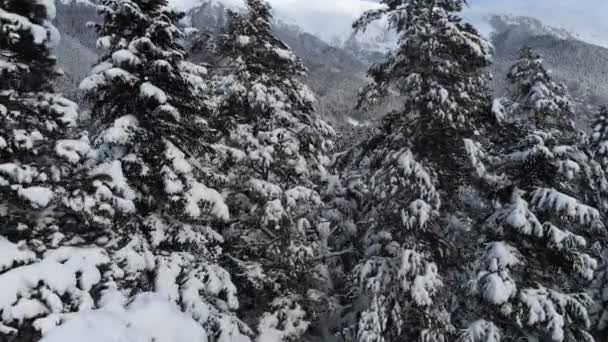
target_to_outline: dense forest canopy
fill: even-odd
[[[185,13],[170,6],[168,0],[0,0],[0,341],[93,342],[499,342],[599,342],[608,339],[608,229],[608,103],[602,103],[604,69],[595,62],[608,55],[563,32],[543,28],[534,20],[492,17],[496,33],[488,40],[463,16],[466,0],[383,0],[354,21],[350,37],[336,47],[279,19],[267,0],[247,0],[238,9],[207,1]],[[375,43],[387,49],[382,53],[369,51],[356,36],[377,28],[379,21],[389,29]],[[552,71],[551,67],[573,58],[568,49],[587,51],[576,66]],[[533,37],[522,26],[542,33]]]

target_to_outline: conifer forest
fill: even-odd
[[[608,46],[531,18],[498,15],[488,18],[494,29],[488,34],[473,14],[484,6],[481,1],[443,0],[314,1],[310,4],[366,4],[333,40],[309,33],[281,15],[281,0],[201,1],[184,8],[177,0],[0,0],[0,342],[608,342]],[[608,22],[608,6],[594,10]],[[545,1],[549,11],[567,1]],[[288,6],[314,6],[298,0]]]

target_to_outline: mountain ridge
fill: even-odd
[[[565,30],[545,25],[538,19],[503,15],[496,15],[488,18],[494,30],[490,38],[495,48],[495,62],[491,70],[494,75],[494,87],[498,96],[504,95],[508,87],[505,76],[519,49],[525,45],[529,45],[545,56],[547,64],[558,80],[566,83],[579,103],[579,111],[583,112],[581,124],[588,128],[590,113],[595,111],[595,106],[608,102],[608,49],[582,41],[574,34]],[[375,30],[369,31],[364,35],[352,35],[344,41],[336,40],[333,45],[307,32],[289,20],[276,17],[273,29],[276,35],[285,42],[302,58],[309,70],[309,75],[306,81],[317,95],[319,113],[336,125],[346,124],[352,118],[363,121],[372,120],[381,116],[387,109],[362,112],[353,110],[358,90],[367,83],[366,70],[371,63],[379,61],[389,48],[390,34],[381,32],[383,23],[379,23]],[[59,83],[59,90],[69,94],[97,60],[96,35],[93,30],[84,28],[87,22],[96,20],[96,10],[89,0],[59,0],[57,4],[58,15],[55,23],[64,38],[56,52],[59,57],[61,67],[66,71],[66,75]],[[214,0],[206,0],[189,11],[185,22],[201,30],[216,34],[222,31],[226,23],[226,9],[238,9]],[[365,44],[365,39],[369,39],[380,44]]]
[[[490,18],[490,22],[495,30],[490,37],[495,49],[494,63],[491,70],[494,75],[494,88],[498,96],[505,94],[508,88],[505,76],[516,57],[518,50],[524,46],[529,46],[542,55],[546,64],[555,78],[566,85],[577,102],[577,112],[581,114],[577,119],[579,126],[584,129],[589,129],[592,118],[598,106],[608,103],[608,48],[583,41],[564,30],[558,31],[547,25],[539,26],[540,20],[522,17],[516,20],[510,17],[496,15]]]

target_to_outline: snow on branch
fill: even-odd
[[[22,265],[29,264],[35,261],[36,257],[35,253],[31,251],[23,244],[16,244],[12,243],[5,238],[0,235],[0,273],[12,268],[18,265]]]
[[[27,320],[34,320],[34,327],[43,332],[51,328],[48,324],[53,324],[53,315],[57,316],[66,313],[94,308],[94,301],[91,292],[95,285],[99,284],[102,280],[101,268],[110,263],[107,253],[99,248],[87,248],[63,247],[59,249],[48,251],[42,259],[34,260],[34,255],[22,247],[14,245],[3,239],[0,243],[3,267],[11,268],[0,275],[0,312],[3,325],[14,326],[10,329],[16,329]],[[12,259],[11,266],[8,259]]]
[[[500,342],[502,337],[499,328],[491,322],[483,320],[479,320],[474,322],[461,332],[456,342]]]
[[[524,325],[537,328],[543,331],[555,342],[561,342],[565,340],[566,330],[569,325],[577,324],[588,329],[591,325],[588,310],[592,304],[592,300],[587,294],[566,294],[542,287],[535,289],[528,289],[522,290],[519,296],[522,306],[517,315]],[[583,331],[578,332],[590,337],[589,334]],[[593,341],[592,337],[586,341]]]
[[[479,273],[477,279],[477,286],[479,293],[483,299],[495,305],[501,305],[506,303],[517,294],[517,286],[510,273],[511,268],[522,263],[520,254],[515,248],[503,242],[492,242],[486,249],[483,259],[483,269]]]
[[[306,321],[306,313],[294,298],[286,297],[276,298],[270,305],[275,311],[264,313],[258,325],[258,330],[260,333],[255,342],[281,342],[285,341],[296,340],[305,333],[309,326],[310,322]]]
[[[543,211],[555,210],[557,214],[565,216],[573,220],[577,220],[579,224],[589,224],[600,219],[600,214],[598,210],[589,206],[582,204],[576,199],[551,188],[537,188],[532,194],[532,198],[531,203],[535,209]]]
[[[469,155],[470,161],[475,170],[477,177],[486,181],[490,184],[495,184],[501,181],[504,177],[490,173],[485,165],[484,160],[488,158],[480,143],[474,141],[470,139],[465,139],[464,141],[466,153]]]
[[[541,237],[543,236],[543,227],[542,225],[536,216],[529,208],[529,204],[521,197],[523,194],[522,190],[515,189],[511,197],[511,202],[504,207],[496,211],[486,222],[490,229],[492,229],[499,233],[504,233],[501,228],[509,227],[522,234],[530,236]]]

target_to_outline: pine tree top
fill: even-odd
[[[126,48],[125,44],[129,44],[132,39],[146,37],[150,39],[159,48],[166,51],[168,58],[173,54],[179,56],[184,54],[183,50],[178,43],[179,39],[184,37],[184,31],[178,28],[176,24],[186,14],[174,10],[167,7],[168,2],[164,0],[101,0],[97,10],[104,19],[103,24],[95,24],[94,27],[99,35],[98,46],[111,51],[110,46]]]
[[[363,31],[370,23],[383,17],[388,17],[390,28],[399,33],[399,47],[388,55],[385,61],[372,66],[368,72],[374,82],[363,93],[359,105],[373,103],[390,92],[398,91],[404,97],[404,109],[387,117],[385,127],[398,127],[413,117],[417,117],[419,122],[425,122],[425,129],[440,125],[474,128],[482,112],[489,111],[489,102],[488,80],[482,69],[489,65],[492,59],[492,49],[490,44],[481,37],[471,24],[463,22],[458,15],[466,2],[460,0],[386,0],[381,2],[384,6],[379,9],[367,12],[353,25],[356,30]]]
[[[555,82],[549,71],[545,68],[542,56],[529,47],[524,47],[519,52],[519,57],[510,70],[507,77],[512,85],[512,93],[513,100],[519,103],[520,109],[523,113],[534,117],[537,127],[551,126],[572,127],[572,121],[574,114],[574,109],[572,101],[566,87],[562,84]]]
[[[275,36],[272,31],[272,18],[271,7],[265,0],[247,0],[248,12],[244,14],[230,13],[229,25],[226,33],[223,38],[222,49],[222,56],[227,57],[230,68],[234,70],[237,77],[243,82],[249,82],[262,84],[267,87],[276,87],[286,94],[288,98],[294,99],[294,104],[300,101],[304,102],[298,106],[311,112],[312,106],[312,99],[303,98],[303,86],[295,79],[306,74],[306,70],[300,58],[282,41]]]
[[[127,117],[137,118],[137,125],[161,135],[172,135],[177,142],[191,137],[190,143],[202,135],[206,125],[205,121],[202,117],[210,111],[204,100],[205,83],[204,78],[208,72],[207,68],[185,61],[186,53],[181,43],[187,32],[176,24],[185,14],[164,7],[167,1],[155,0],[151,1],[137,0],[103,0],[98,10],[104,20],[94,26],[99,35],[97,46],[105,51],[100,63],[92,70],[91,75],[83,80],[79,87],[94,101],[94,111],[107,122],[115,119],[121,120],[122,124],[135,122]],[[187,134],[173,134],[178,129],[190,132]]]
[[[544,61],[541,54],[535,52],[531,47],[525,46],[519,50],[517,59],[513,66],[510,69],[507,78],[513,83],[523,88],[519,91],[523,94],[527,94],[532,86],[538,82],[549,83],[553,80],[544,66]]]
[[[197,223],[228,219],[228,211],[221,196],[212,188],[223,181],[223,176],[204,166],[214,152],[209,143],[210,132],[206,119],[211,107],[205,100],[207,68],[186,61],[181,39],[186,36],[186,30],[176,25],[183,13],[165,9],[166,1],[122,0],[104,0],[98,9],[104,20],[95,26],[100,36],[97,43],[106,53],[79,86],[93,102],[92,116],[100,122],[101,128],[93,139],[101,172],[108,172],[121,181],[113,185],[133,200],[141,214],[150,214],[160,210],[175,219]]]
[[[289,148],[283,147],[275,151],[283,150],[291,154],[290,159],[301,153],[306,154],[306,158],[324,151],[329,143],[324,138],[333,134],[333,130],[314,114],[314,93],[299,79],[307,72],[302,61],[286,44],[275,36],[271,29],[272,16],[270,4],[263,0],[252,0],[247,2],[250,11],[243,14],[231,13],[231,18],[227,33],[223,36],[220,53],[223,60],[212,86],[215,96],[213,100],[218,104],[219,114],[213,124],[218,130],[228,132],[239,131],[258,134],[262,140],[261,134],[277,137],[270,140],[263,137],[264,143],[276,144],[278,139],[285,141],[280,144],[288,144]],[[309,168],[316,170],[317,160]],[[238,128],[238,124],[247,125]],[[275,161],[283,159],[275,157]]]
[[[603,105],[599,109],[597,113],[592,127],[593,131],[590,137],[590,142],[593,149],[597,149],[601,147],[600,146],[608,143],[608,106]]]
[[[0,90],[13,89],[22,92],[27,92],[43,90],[49,90],[52,79],[58,72],[55,67],[56,59],[51,55],[49,47],[59,43],[59,34],[51,22],[54,18],[56,10],[53,1],[31,0],[1,0],[0,5]]]

